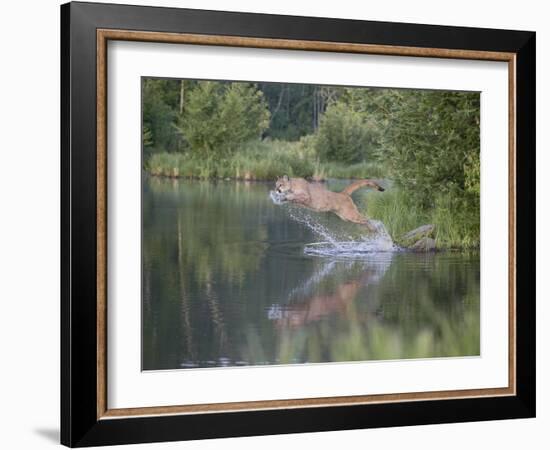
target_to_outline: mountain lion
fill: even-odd
[[[385,190],[375,182],[367,179],[355,181],[340,192],[335,192],[329,191],[322,183],[311,183],[302,178],[290,178],[286,175],[276,180],[276,192],[283,195],[285,200],[318,212],[333,212],[341,218],[346,221],[364,225],[368,227],[370,231],[376,231],[376,228],[370,223],[369,219],[360,214],[356,206],[351,197],[352,192],[360,188],[366,186],[374,188],[381,192]]]

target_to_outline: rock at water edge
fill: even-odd
[[[413,241],[417,241],[425,237],[430,237],[434,230],[435,226],[431,224],[427,224],[419,227],[407,233],[400,239],[406,243]]]
[[[436,248],[436,242],[434,239],[427,237],[423,237],[412,245],[409,249],[419,252],[425,252],[434,251]]]

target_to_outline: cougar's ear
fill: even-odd
[[[288,175],[285,174],[282,178],[283,181],[289,181],[289,179]]]

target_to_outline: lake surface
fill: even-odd
[[[268,196],[273,183],[252,183],[228,181],[206,182],[145,177],[143,182],[142,365],[144,370],[400,359],[480,355],[479,254],[475,252],[418,254],[401,251],[372,251],[373,243],[362,236],[363,230],[326,213],[308,212],[287,204],[275,205]]]

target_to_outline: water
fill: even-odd
[[[276,204],[268,197],[273,184],[236,182],[204,182],[145,178],[143,188],[143,370],[399,359],[479,355],[479,255],[475,253],[414,254],[396,249],[380,222],[376,234],[366,235],[362,226],[343,222],[332,214],[311,212],[289,204]]]

